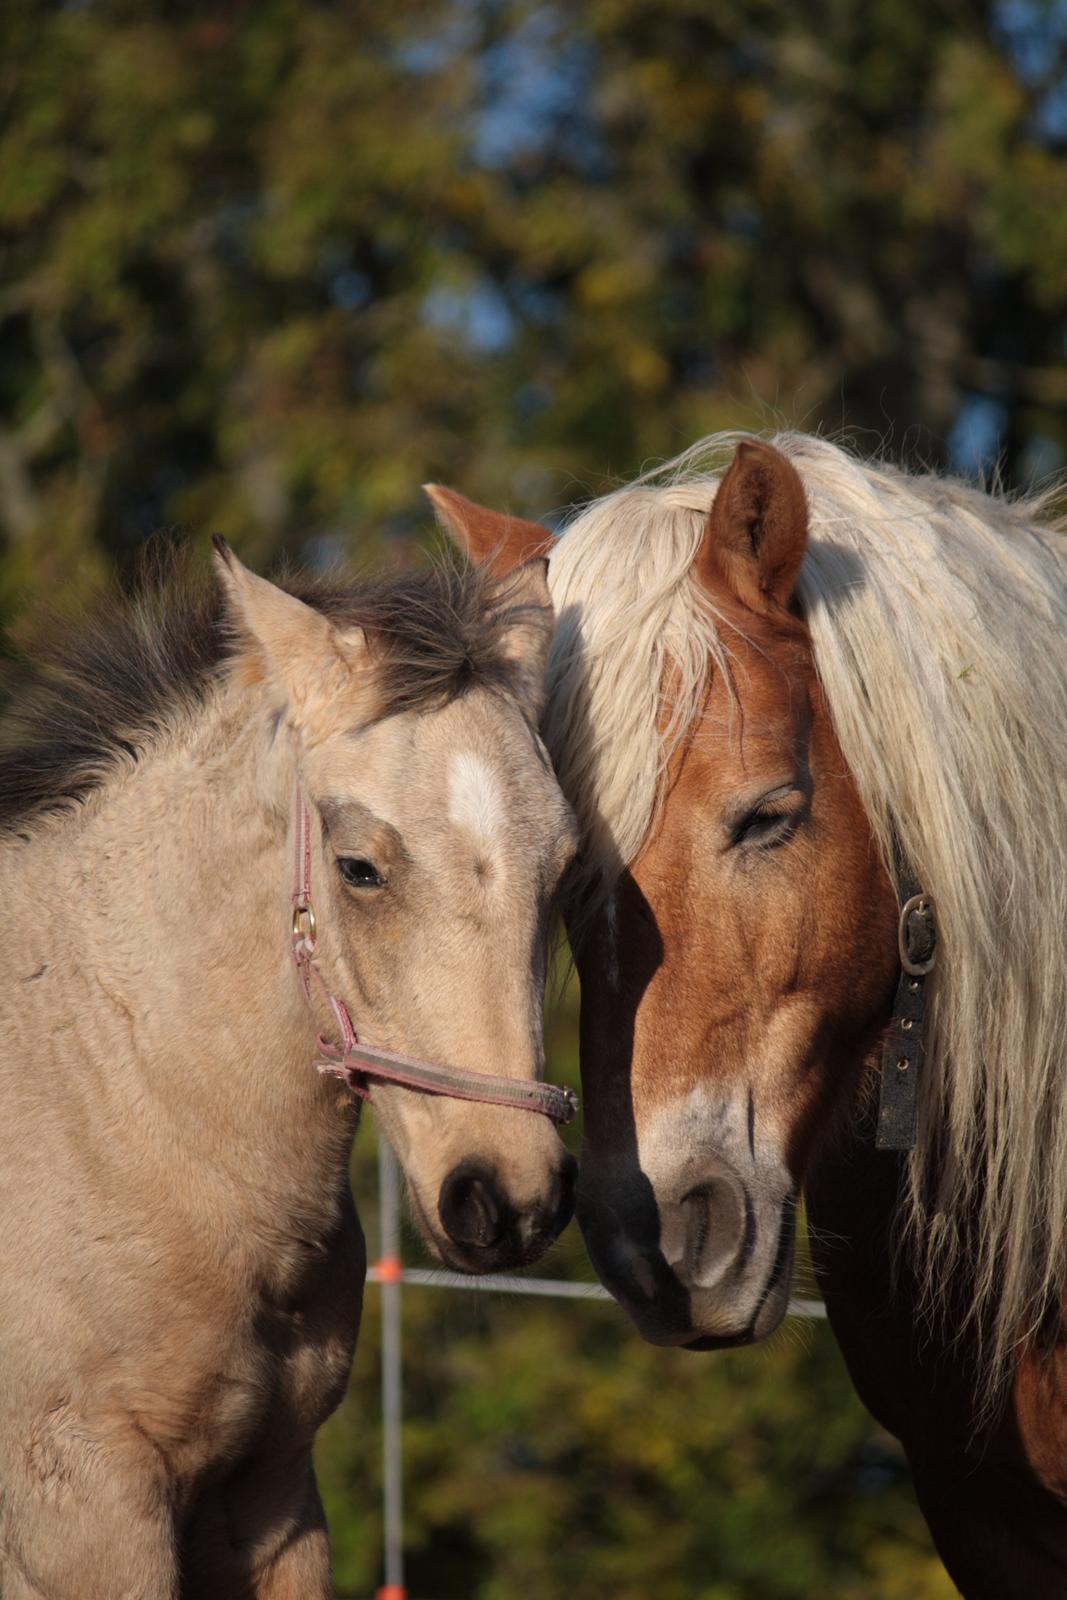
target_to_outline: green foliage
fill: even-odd
[[[309,542],[320,559],[356,538],[370,554],[404,561],[426,519],[417,484],[437,476],[507,507],[542,514],[720,425],[783,419],[895,433],[895,446],[939,457],[965,405],[955,456],[1001,447],[1009,477],[1062,458],[1065,442],[1067,293],[1062,10],[1049,0],[966,6],[899,0],[783,6],[777,0],[545,3],[541,0],[261,1],[254,6],[110,0],[9,0],[0,58],[0,524],[8,549],[0,591],[74,589],[160,524],[222,529],[256,559]],[[983,400],[998,420],[984,446],[968,432],[966,406]]]

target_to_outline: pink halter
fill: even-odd
[[[372,1081],[390,1082],[429,1094],[514,1108],[544,1115],[560,1125],[571,1122],[577,1113],[578,1101],[573,1090],[533,1080],[513,1079],[439,1065],[360,1043],[345,1003],[329,991],[313,959],[317,941],[317,925],[311,898],[311,838],[309,813],[298,781],[295,792],[295,848],[291,940],[293,957],[308,1005],[312,1006],[312,983],[336,1019],[341,1037],[340,1047],[318,1035],[319,1057],[314,1064],[319,1072],[341,1078],[359,1098],[370,1101]]]

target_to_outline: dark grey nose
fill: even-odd
[[[561,1162],[558,1175],[559,1199],[547,1225],[542,1231],[548,1242],[554,1240],[566,1227],[574,1215],[578,1173],[578,1163],[570,1153],[566,1153]]]
[[[499,1243],[511,1222],[511,1209],[504,1194],[490,1171],[474,1162],[464,1161],[455,1167],[444,1179],[440,1192],[438,1206],[441,1223],[448,1237],[457,1245],[485,1249]]]
[[[443,1180],[437,1201],[441,1226],[451,1248],[448,1252],[452,1265],[473,1272],[499,1271],[534,1262],[569,1222],[574,1208],[577,1167],[573,1157],[561,1149],[559,1164],[547,1191],[538,1204],[519,1212],[490,1162],[468,1159],[458,1164]]]

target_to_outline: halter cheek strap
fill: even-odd
[[[338,1046],[319,1034],[317,1071],[343,1079],[359,1099],[370,1100],[373,1081],[389,1082],[425,1093],[534,1112],[546,1116],[559,1125],[573,1121],[579,1104],[573,1090],[533,1080],[511,1079],[432,1063],[391,1051],[369,1047],[360,1042],[345,1002],[330,992],[314,960],[317,943],[317,925],[311,897],[312,854],[309,812],[298,782],[295,792],[294,845],[291,945],[294,962],[308,1006],[314,1009],[312,988],[336,1019],[341,1041]]]
[[[891,1020],[883,1048],[880,1099],[875,1145],[878,1150],[908,1151],[914,1148],[917,1132],[919,1082],[923,1063],[926,983],[936,963],[938,933],[933,899],[905,874],[904,899],[898,921],[898,947],[900,971]]]

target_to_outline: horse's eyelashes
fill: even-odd
[[[339,857],[338,862],[338,869],[343,880],[348,886],[362,890],[383,888],[385,884],[385,879],[372,862],[364,858]]]
[[[783,843],[792,836],[800,819],[795,810],[775,810],[756,807],[734,827],[732,841],[733,845],[756,845],[767,848]]]

